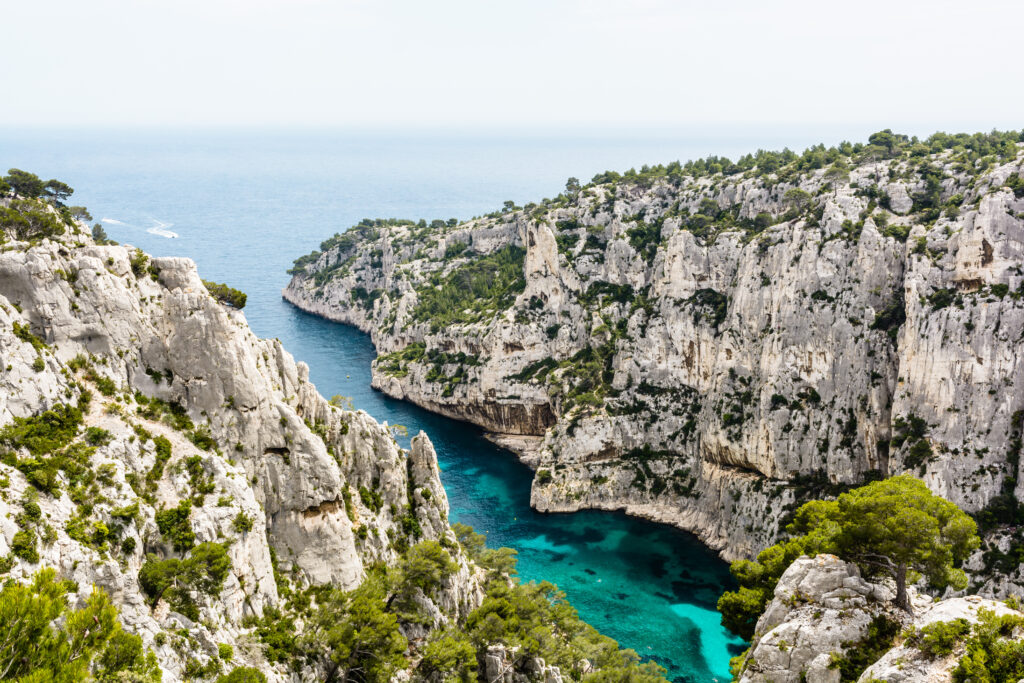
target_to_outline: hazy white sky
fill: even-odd
[[[409,125],[470,127],[603,126],[686,126],[716,124],[836,123],[957,130],[1024,127],[1024,89],[1020,84],[1024,4],[1021,0],[923,1],[734,0],[730,2],[649,0],[53,0],[44,3],[0,1],[0,43],[4,52],[0,92],[0,125],[158,124]]]

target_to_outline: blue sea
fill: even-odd
[[[346,395],[375,418],[429,434],[437,450],[452,510],[451,519],[469,524],[487,535],[489,544],[518,549],[520,578],[556,582],[587,621],[625,646],[664,665],[674,681],[729,681],[728,660],[746,647],[723,629],[714,605],[721,591],[731,585],[726,565],[688,533],[614,513],[538,514],[529,508],[530,472],[510,453],[487,442],[476,428],[432,414],[374,391],[369,387],[373,345],[361,331],[304,314],[280,299],[292,260],[365,217],[466,218],[492,211],[509,198],[520,204],[559,194],[570,175],[585,181],[596,173],[715,154],[736,157],[759,147],[803,149],[821,136],[804,131],[749,132],[727,131],[716,134],[540,132],[208,130],[0,130],[0,169],[16,167],[65,181],[77,190],[69,203],[87,206],[113,239],[140,247],[153,254],[194,258],[204,278],[227,283],[249,294],[245,315],[258,336],[280,338],[288,350],[311,367],[311,378],[323,395]]]

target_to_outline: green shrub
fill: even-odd
[[[155,607],[161,599],[166,599],[171,608],[194,620],[198,619],[198,608],[195,601],[198,595],[216,596],[220,594],[227,576],[231,569],[231,562],[223,545],[207,541],[194,547],[186,559],[171,558],[162,560],[153,555],[149,555],[139,572],[140,587],[149,598],[151,607]]]
[[[0,206],[0,229],[15,239],[32,243],[48,238],[52,238],[65,233],[65,227],[47,207],[41,202],[26,199],[12,200],[7,208]]]
[[[203,284],[211,295],[220,303],[234,308],[240,310],[244,308],[246,304],[247,298],[246,294],[225,284],[203,280]]]
[[[196,538],[190,524],[191,500],[184,500],[178,506],[161,510],[155,513],[155,521],[161,533],[165,540],[172,542],[174,549],[178,552],[185,552],[192,548]]]
[[[239,667],[234,669],[229,673],[218,676],[215,683],[267,683],[266,676],[260,671],[251,667]]]
[[[1024,628],[1024,617],[1017,614],[997,616],[991,610],[980,609],[978,613],[979,622],[973,628],[973,633],[966,643],[966,652],[952,673],[953,683],[1004,682],[1020,681],[1024,677],[1024,641],[1018,638],[1020,630]]]
[[[239,511],[233,521],[233,527],[237,533],[248,533],[253,529],[254,520],[243,512]]]
[[[916,647],[932,659],[945,657],[952,653],[957,643],[971,631],[970,623],[965,619],[960,618],[951,621],[941,622],[934,622],[912,632],[907,638],[907,643]]]
[[[811,501],[800,507],[786,531],[793,536],[760,552],[755,561],[741,560],[732,563],[730,569],[741,588],[723,593],[718,603],[724,626],[748,641],[753,635],[757,620],[772,596],[779,578],[798,556],[831,553],[849,561],[858,562],[865,576],[888,575],[897,581],[897,605],[907,608],[906,580],[909,571],[919,571],[935,587],[966,587],[966,574],[953,565],[962,561],[979,542],[974,521],[953,504],[935,495],[919,480],[905,474],[882,481],[876,481],[842,494],[836,501]],[[912,424],[909,429],[917,433],[923,428]]]
[[[40,557],[37,549],[36,536],[34,530],[30,529],[21,529],[14,534],[11,544],[11,551],[13,555],[30,563],[34,564],[40,561]]]
[[[25,418],[16,418],[0,431],[0,443],[11,448],[25,448],[34,456],[49,454],[69,444],[76,435],[82,421],[82,408],[58,403],[52,408],[36,416]]]
[[[90,679],[90,669],[99,681],[130,680],[139,683],[158,683],[161,675],[153,652],[144,650],[140,637],[122,631],[116,608],[104,591],[94,589],[80,610],[69,611],[65,595],[74,589],[74,585],[59,581],[52,567],[37,572],[28,585],[9,580],[0,590],[0,617],[4,646],[0,650],[0,667],[5,679],[31,681],[58,681],[62,683]]]

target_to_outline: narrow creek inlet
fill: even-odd
[[[286,346],[311,366],[311,379],[324,394],[341,393],[378,419],[407,426],[410,436],[423,429],[435,444],[451,506],[451,520],[466,523],[487,536],[489,545],[514,547],[519,553],[519,573],[522,580],[547,580],[559,585],[586,621],[646,658],[653,658],[669,669],[669,676],[684,681],[729,681],[728,660],[746,646],[723,630],[714,603],[730,579],[725,564],[690,534],[672,528],[610,512],[584,511],[568,514],[539,514],[528,506],[532,473],[509,452],[490,443],[476,427],[442,417],[369,389],[369,366],[375,351],[367,336],[356,330],[292,309],[284,322],[289,336],[280,335]]]
[[[567,175],[695,156],[709,146],[720,152],[736,149],[740,143],[709,140],[658,141],[474,140],[301,134],[142,132],[126,135],[107,131],[16,139],[0,135],[0,154],[5,164],[64,179],[77,190],[71,202],[87,206],[112,239],[164,256],[188,256],[196,261],[203,278],[231,284],[249,294],[245,314],[257,335],[278,338],[297,359],[309,363],[312,380],[323,395],[343,394],[376,419],[406,426],[411,436],[423,429],[435,444],[451,506],[451,520],[467,523],[488,536],[488,544],[517,549],[521,580],[548,580],[560,586],[584,619],[625,646],[666,666],[669,679],[697,683],[729,680],[728,661],[746,646],[723,629],[714,602],[731,583],[726,564],[688,533],[618,513],[587,511],[571,514],[540,514],[529,508],[530,471],[511,454],[486,440],[478,429],[389,398],[370,388],[370,365],[375,351],[367,334],[302,312],[280,299],[291,261],[363,217],[467,217],[492,210],[509,196],[523,202],[558,192]]]

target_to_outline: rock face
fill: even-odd
[[[892,607],[893,591],[888,587],[870,583],[861,578],[857,567],[830,555],[820,555],[814,558],[803,557],[794,562],[779,580],[772,601],[758,622],[750,650],[744,655],[738,680],[742,683],[799,683],[839,683],[842,671],[833,661],[852,658],[857,653],[870,653],[857,680],[898,682],[948,681],[965,649],[962,642],[952,644],[950,656],[931,656],[920,649],[907,635],[933,624],[963,619],[975,625],[984,609],[995,615],[1023,615],[1000,602],[975,596],[934,601],[911,590],[914,616]],[[873,621],[890,623],[886,639],[872,638],[870,634]]]
[[[575,194],[454,225],[368,220],[299,260],[283,297],[305,310],[359,327],[371,335],[380,355],[374,366],[374,386],[438,412],[479,424],[516,449],[537,471],[531,501],[538,510],[618,509],[692,530],[727,558],[749,556],[772,542],[784,512],[796,502],[877,476],[914,471],[936,491],[972,513],[1024,496],[1019,454],[1024,398],[1024,301],[1024,195],[1021,191],[1022,145],[1009,140],[999,156],[978,164],[943,142],[887,154],[852,147],[836,150],[815,170],[812,151],[772,172],[700,173],[672,166],[620,178],[605,175]]]
[[[6,453],[0,466],[0,555],[14,560],[8,576],[23,580],[41,566],[52,566],[77,583],[83,599],[94,585],[106,590],[118,605],[123,623],[157,652],[165,681],[180,680],[186,658],[204,662],[217,657],[217,643],[235,645],[235,663],[256,665],[274,680],[291,678],[268,664],[244,636],[241,620],[279,602],[274,567],[299,585],[330,582],[349,589],[361,583],[368,563],[393,562],[398,556],[393,539],[406,537],[412,519],[425,539],[455,540],[447,522],[448,505],[432,445],[425,435],[416,436],[408,453],[401,449],[387,428],[366,415],[329,404],[309,382],[307,365],[296,362],[277,340],[257,339],[241,314],[212,299],[189,259],[149,257],[128,247],[96,245],[82,232],[33,246],[8,242],[0,255],[0,428],[66,405],[87,405],[81,427],[88,440],[87,468],[97,474],[87,493],[58,472],[51,494],[39,494],[24,474],[32,469],[12,465],[30,456],[23,448]],[[180,506],[190,500],[189,523],[196,542],[226,542],[233,567],[220,594],[201,603],[199,624],[160,605],[154,611],[140,589],[138,574],[147,552],[167,557],[173,548],[156,521],[158,511]],[[483,596],[471,569],[463,559],[458,573],[436,599],[448,615],[466,614]],[[31,534],[38,562],[11,555],[25,502],[37,498],[41,515]],[[162,437],[170,446],[170,456],[157,465]],[[191,633],[186,642],[165,632],[180,628]]]

